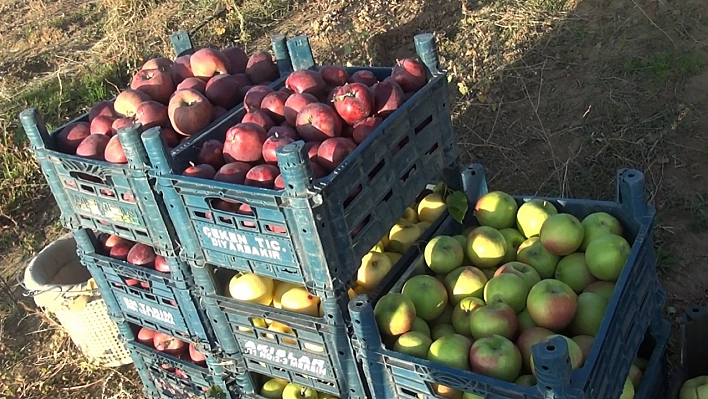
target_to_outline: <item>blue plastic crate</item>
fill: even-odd
[[[638,351],[638,356],[648,360],[647,366],[643,372],[641,382],[635,391],[634,399],[666,399],[666,397],[661,395],[665,392],[666,385],[668,381],[665,355],[671,330],[671,323],[663,318],[652,321],[645,337]]]
[[[437,63],[429,60],[428,69],[434,73],[427,84],[394,113],[329,176],[315,182],[301,141],[278,149],[278,162],[287,188],[283,190],[264,189],[182,176],[181,172],[195,159],[202,142],[212,139],[223,140],[228,127],[240,121],[246,110],[241,110],[230,118],[232,122],[198,137],[190,147],[173,156],[167,151],[157,128],[142,136],[157,178],[156,189],[163,195],[183,249],[182,253],[191,264],[209,264],[273,277],[277,279],[306,285],[314,293],[329,292],[351,281],[353,268],[402,215],[404,210],[429,183],[445,176],[445,171],[457,171],[458,151],[452,129],[446,74],[437,70]],[[295,68],[316,68],[313,62],[303,62],[311,53],[306,38],[300,37],[287,41]],[[255,216],[241,215],[220,211],[211,205],[212,199],[226,199],[250,205]],[[419,35],[416,39],[419,54],[427,55],[434,46],[432,35]],[[380,80],[390,75],[392,68],[348,68],[349,73],[362,69],[372,70]],[[391,150],[397,146],[399,150],[394,155]],[[452,173],[453,179],[459,177],[459,173]],[[460,183],[448,182],[454,188]]]
[[[665,391],[661,397],[663,399],[678,399],[680,391],[684,383],[688,380],[699,376],[708,375],[708,364],[705,359],[708,358],[708,345],[705,344],[706,336],[708,329],[708,308],[704,306],[696,305],[689,307],[684,314],[680,322],[680,355],[679,364],[675,366],[671,373],[669,383]],[[655,399],[659,399],[658,395]]]
[[[118,323],[118,327],[133,360],[144,387],[144,392],[146,397],[157,399],[214,399],[235,399],[241,397],[241,389],[234,375],[223,367],[220,359],[209,352],[202,352],[206,358],[206,366],[199,365],[176,357],[160,351],[136,341],[135,337],[140,327],[129,323]]]
[[[100,245],[95,235],[87,229],[80,229],[74,232],[81,261],[88,269],[98,285],[112,317],[119,322],[126,321],[136,325],[147,327],[202,346],[211,349],[215,348],[215,339],[203,309],[199,306],[198,299],[194,292],[194,284],[191,277],[187,279],[177,277],[178,273],[189,269],[179,257],[166,257],[167,263],[175,273],[163,273],[150,268],[136,266],[124,261],[112,258],[102,253]],[[136,280],[148,286],[127,284],[127,279]]]
[[[534,352],[538,383],[536,387],[524,387],[466,371],[462,371],[392,351],[384,346],[373,315],[373,308],[379,297],[359,296],[350,302],[349,308],[354,330],[353,342],[359,356],[363,358],[364,369],[371,385],[373,397],[386,399],[419,397],[429,399],[434,397],[431,384],[437,382],[456,389],[481,395],[488,399],[535,398],[619,398],[624,382],[616,376],[626,376],[651,321],[659,318],[665,295],[657,281],[652,236],[655,213],[654,207],[647,203],[643,174],[637,170],[623,169],[617,173],[617,202],[607,202],[571,199],[549,199],[560,212],[568,212],[580,218],[597,211],[607,212],[619,219],[632,244],[632,251],[622,272],[591,350],[583,368],[572,371],[567,360],[567,346],[563,340],[558,341],[553,352],[550,346],[535,345]],[[469,202],[473,203],[488,190],[482,165],[473,164],[467,169],[464,181],[479,180],[481,189],[474,195],[467,191]],[[449,218],[436,235],[443,234],[451,235],[460,233],[463,227]],[[426,271],[423,258],[419,257],[408,269],[407,276]],[[397,281],[388,283],[384,292],[399,290],[406,279],[405,275]],[[516,196],[517,203],[522,203],[531,197]],[[469,212],[467,226],[475,221]]]
[[[138,132],[128,129],[118,135],[129,162],[125,164],[115,164],[63,153],[57,150],[55,138],[68,124],[88,121],[88,113],[49,133],[39,110],[33,107],[21,112],[19,117],[43,173],[60,208],[62,225],[70,229],[86,228],[120,236],[124,238],[154,246],[162,255],[175,254],[173,239],[177,238],[170,223],[161,197],[152,191],[152,181],[148,177],[148,161]],[[278,35],[272,37],[273,47],[279,67],[286,68],[290,63],[284,36]],[[207,126],[204,131],[216,129],[227,122],[229,115],[240,108],[237,106]],[[283,69],[279,80],[273,84],[282,84],[290,70]],[[177,55],[185,50],[174,48]]]

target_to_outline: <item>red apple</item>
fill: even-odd
[[[169,102],[168,110],[168,114],[171,124],[175,131],[185,136],[190,136],[197,133],[211,122],[212,112],[212,105],[206,97],[197,91],[190,89],[177,91]]]
[[[191,67],[191,53],[186,55],[180,56],[175,59],[172,66],[172,75],[174,83],[177,84],[190,77],[194,77]]]
[[[346,159],[349,154],[355,150],[357,146],[351,139],[339,137],[333,137],[322,142],[318,149],[318,154],[317,156],[318,162],[325,170],[330,173]]]
[[[147,60],[142,66],[141,69],[145,70],[148,69],[155,69],[164,71],[171,72],[173,61],[165,57],[158,57]]]
[[[110,137],[106,135],[94,134],[90,134],[82,141],[76,149],[76,155],[87,158],[97,160],[105,160],[104,156],[105,150],[110,139]]]
[[[527,302],[527,308],[532,321],[537,326],[545,328],[555,332],[559,332],[568,326],[574,317],[577,305],[577,295],[570,286],[561,281],[553,279],[545,279],[535,284],[531,289],[528,295]]]
[[[223,143],[215,139],[211,139],[204,142],[197,156],[197,164],[208,164],[212,166],[215,170],[223,166],[225,162],[223,156]]]
[[[354,125],[370,116],[374,105],[374,99],[368,87],[360,83],[352,83],[340,87],[335,93],[332,101],[337,112],[347,124]]]
[[[269,137],[277,134],[283,137],[289,137],[295,141],[299,139],[299,135],[298,135],[296,130],[292,127],[286,123],[280,125],[271,127],[267,133]]]
[[[281,147],[294,142],[294,140],[288,137],[281,136],[276,132],[275,135],[267,138],[264,143],[262,147],[262,155],[265,162],[271,164],[277,165],[278,161],[277,159],[276,152],[277,148]]]
[[[189,356],[192,362],[198,365],[206,366],[206,359],[205,355],[197,350],[196,349],[193,344],[189,343]]]
[[[180,142],[180,138],[176,132],[170,127],[161,127],[161,135],[164,139],[168,147],[173,148],[177,146]]]
[[[213,121],[217,119],[222,116],[228,112],[225,108],[218,106],[213,106],[212,109],[212,118],[211,120]]]
[[[391,75],[391,79],[395,82],[402,88],[404,92],[415,92],[424,87],[427,82],[426,68],[424,64],[418,60],[409,58],[398,61],[392,70]]]
[[[243,117],[241,121],[243,123],[252,123],[256,124],[260,126],[267,131],[271,129],[275,125],[273,121],[266,112],[259,110],[254,111],[246,113]]]
[[[554,334],[552,331],[541,327],[532,327],[521,332],[517,339],[516,343],[520,351],[524,368],[526,371],[531,372],[530,364],[531,354],[532,353],[531,349],[533,345],[545,341],[550,336]]]
[[[267,132],[260,126],[253,123],[239,123],[229,129],[226,133],[226,137],[223,150],[224,157],[227,162],[241,161],[244,162],[254,162],[262,160],[261,148],[267,137]]]
[[[87,122],[74,122],[64,127],[57,136],[55,140],[58,150],[64,153],[75,154],[77,149],[84,139],[91,135],[90,126]]]
[[[196,51],[191,55],[190,62],[191,70],[194,76],[202,79],[207,80],[216,75],[229,73],[230,65],[229,59],[219,50],[211,48],[203,48]]]
[[[141,91],[149,95],[151,99],[163,104],[168,104],[170,97],[175,90],[175,86],[171,74],[168,72],[157,69],[144,69],[135,73],[131,81],[130,88],[133,90]]]
[[[162,256],[158,255],[155,257],[154,266],[155,270],[159,272],[165,273],[169,273],[172,271],[171,270],[166,258]]]
[[[99,115],[91,120],[90,125],[90,134],[102,134],[112,136],[114,132],[111,127],[115,118],[110,116],[103,115]]]
[[[153,341],[154,341],[154,337],[157,332],[146,327],[142,327],[138,332],[136,339],[139,342],[145,345],[152,347],[154,346]]]
[[[221,167],[216,174],[213,179],[216,181],[220,181],[225,182],[236,184],[243,184],[245,180],[246,175],[251,168],[251,165],[244,162],[236,161],[225,164]]]
[[[279,76],[279,71],[270,53],[262,51],[259,51],[252,54],[248,61],[245,71],[246,75],[255,83],[259,84],[266,81],[275,81]]]
[[[194,165],[192,164],[183,171],[182,174],[184,176],[200,178],[205,179],[213,179],[216,173],[215,169],[212,165],[208,164],[202,164]]]
[[[336,137],[341,134],[342,126],[342,121],[332,107],[319,103],[306,105],[298,115],[296,122],[296,128],[300,136],[306,141],[322,141],[332,137]]]
[[[354,126],[352,134],[352,137],[355,143],[360,144],[365,141],[367,137],[373,133],[376,129],[383,121],[380,117],[368,117]]]
[[[131,117],[125,117],[123,118],[119,118],[114,120],[111,126],[112,134],[115,135],[118,131],[119,130],[123,128],[132,126],[134,124],[135,120]],[[142,127],[138,130],[142,132]]]
[[[101,233],[100,241],[101,241],[103,249],[106,251],[108,251],[112,248],[119,243],[124,242],[131,242],[124,238],[111,234]]]
[[[176,86],[176,90],[191,89],[195,90],[203,94],[206,88],[206,82],[200,78],[192,77],[187,77]]]
[[[469,350],[469,361],[470,367],[473,372],[509,382],[514,382],[519,376],[522,365],[522,357],[519,350],[509,339],[499,335],[492,335],[476,340]]]
[[[211,204],[214,209],[220,210],[225,212],[236,213],[238,210],[240,204],[226,200],[218,199],[214,199]],[[245,178],[245,173],[244,176]]]
[[[257,165],[250,169],[246,175],[245,185],[266,188],[274,188],[274,180],[280,173],[280,172],[277,166],[269,164],[260,164],[262,165]]]
[[[104,158],[107,162],[114,163],[123,164],[127,163],[127,158],[125,154],[117,135],[110,138],[110,139],[104,151]]]
[[[272,120],[276,123],[280,123],[285,120],[284,113],[284,109],[285,103],[289,96],[288,92],[282,91],[275,91],[277,92],[268,93],[263,99],[261,106],[261,110],[267,113]]]
[[[367,87],[371,87],[379,81],[374,74],[374,73],[368,70],[359,70],[351,75],[349,82],[352,83],[360,83],[366,85]]]
[[[274,189],[279,190],[284,190],[285,188],[285,184],[284,179],[282,176],[282,174],[281,174],[277,176],[274,181]]]
[[[186,344],[182,341],[167,334],[160,332],[155,332],[153,340],[153,344],[156,350],[169,354],[173,356],[177,356],[185,350]]]
[[[114,108],[117,116],[124,117],[132,117],[135,113],[140,103],[152,100],[152,98],[147,94],[145,92],[131,89],[126,89],[118,94],[114,103]]]
[[[138,106],[134,117],[135,121],[141,123],[143,130],[146,130],[153,127],[167,125],[169,122],[167,106],[155,101],[145,101]]]
[[[241,102],[240,89],[235,79],[230,75],[225,74],[223,75],[217,75],[208,80],[204,93],[206,97],[210,100],[213,105],[220,106],[228,110],[234,107]]]
[[[154,268],[154,266],[156,255],[153,248],[147,245],[140,243],[136,243],[130,250],[127,255],[126,261],[134,265],[138,266],[142,266],[150,268]]]
[[[385,80],[385,81],[378,83],[373,86],[374,102],[374,114],[382,118],[385,118],[398,109],[405,101],[403,90],[401,88],[398,84],[391,80]]]
[[[235,73],[237,74],[232,74],[233,77],[239,85],[240,89],[240,91],[244,94],[248,91],[243,91],[243,87],[249,86],[249,90],[253,83],[248,77],[245,73]]]
[[[308,93],[294,93],[288,97],[284,104],[284,115],[285,119],[291,126],[295,126],[296,122],[297,116],[302,109],[307,105],[317,103],[319,102],[317,98],[313,95]]]
[[[106,100],[99,102],[90,108],[89,113],[89,123],[95,118],[100,115],[106,116],[114,118],[118,117],[115,111],[113,101]]]
[[[245,108],[247,112],[252,112],[261,109],[261,105],[265,96],[269,94],[274,92],[274,90],[268,86],[258,85],[250,88],[244,97],[243,103]]]
[[[240,74],[245,73],[249,58],[243,49],[239,47],[234,46],[232,47],[228,47],[222,50],[222,52],[226,57],[229,61],[230,68],[229,71],[230,74]]]
[[[311,164],[313,172],[313,174],[317,179],[322,178],[328,175],[328,173],[322,165],[318,162],[312,161]]]
[[[288,76],[285,83],[285,87],[292,90],[296,93],[307,93],[316,96],[320,95],[326,91],[326,85],[320,73],[310,70],[300,70],[292,73]]]
[[[115,259],[122,260],[127,260],[128,254],[135,244],[133,241],[124,240],[116,243],[108,249],[108,256]]]
[[[318,71],[327,85],[334,86],[341,86],[347,83],[349,79],[349,75],[344,67],[336,65],[330,65],[324,66]]]
[[[305,144],[305,148],[307,152],[308,158],[312,161],[318,161],[318,154],[319,148],[322,142],[318,141],[311,141],[306,143]]]

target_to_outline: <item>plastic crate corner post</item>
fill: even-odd
[[[316,64],[313,56],[311,47],[309,42],[309,38],[305,35],[299,35],[287,40],[287,46],[292,64],[293,70],[297,71],[300,70],[305,70],[313,68]]]
[[[687,309],[680,325],[681,348],[680,359],[684,374],[685,379],[689,379],[708,373],[708,364],[704,361],[708,355],[708,350],[705,344],[705,335],[708,330],[708,308],[701,306],[693,306]]]
[[[312,167],[306,152],[304,141],[299,141],[280,147],[276,150],[276,154],[283,178],[287,195],[295,197],[301,197],[306,195],[308,190],[311,186],[314,178]]]
[[[433,76],[443,73],[440,69],[438,52],[435,37],[432,33],[422,33],[415,36],[414,40],[416,51],[420,59],[426,66],[429,72]]]
[[[555,398],[566,398],[568,394],[566,391],[570,384],[570,380],[573,372],[570,361],[568,344],[563,337],[553,337],[548,342],[537,344],[532,347],[532,354],[538,383],[537,386],[543,397],[548,399]]]
[[[475,201],[488,192],[488,187],[484,167],[478,163],[474,163],[465,167],[461,174],[462,178],[463,191],[466,193],[470,208],[473,207]]]
[[[90,238],[86,230],[84,229],[78,229],[72,233],[77,244],[77,252],[80,257],[85,254],[91,254],[95,253],[95,249],[93,243]]]
[[[25,132],[31,144],[34,149],[45,149],[46,147],[45,143],[49,142],[50,137],[40,112],[37,108],[31,107],[20,112],[19,118]]]
[[[161,134],[161,129],[158,127],[154,127],[143,133],[140,137],[144,145],[144,148],[150,162],[150,164],[154,169],[158,176],[170,174],[174,174],[173,168],[171,162],[172,158],[170,154],[168,153]]]
[[[279,70],[281,77],[285,76],[291,73],[293,70],[288,49],[286,36],[282,34],[276,34],[271,36],[271,45],[275,56],[275,60]]]
[[[190,37],[188,32],[182,30],[174,32],[170,37],[170,40],[176,57],[177,57],[193,53],[194,51],[193,45]]]
[[[133,169],[144,169],[149,163],[146,151],[140,140],[140,131],[143,127],[138,123],[133,123],[132,125],[118,129],[117,134],[119,140],[128,161],[128,166]]]
[[[645,184],[645,177],[643,173],[634,169],[625,168],[617,170],[617,181],[616,192],[617,202],[621,204],[624,209],[636,219],[640,219],[647,215],[648,211],[648,202]]]

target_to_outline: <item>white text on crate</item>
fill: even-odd
[[[145,316],[153,318],[172,325],[175,325],[174,316],[172,313],[159,309],[155,308],[143,303],[141,303],[126,297],[123,297],[123,300],[128,309],[132,311],[137,312]]]
[[[204,226],[202,229],[203,234],[210,239],[213,246],[250,255],[258,256],[275,260],[281,260],[281,251],[285,251],[277,241],[261,237],[248,237],[244,235],[230,231],[225,231],[212,227]]]
[[[244,347],[244,354],[256,356],[264,360],[288,366],[323,377],[327,377],[327,368],[324,360],[318,359],[312,359],[308,356],[298,356],[292,353],[283,349],[277,349],[271,346],[253,342],[255,341],[246,341]]]

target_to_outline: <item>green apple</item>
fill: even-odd
[[[393,337],[403,334],[411,330],[416,317],[416,312],[415,305],[404,295],[400,293],[388,293],[379,299],[374,308],[374,314],[379,330],[384,334]]]
[[[635,390],[633,385],[630,379],[626,378],[622,393],[619,399],[633,399],[635,395]],[[703,397],[704,396],[697,396],[697,399],[699,399]],[[680,395],[680,399],[684,399],[684,397]]]
[[[527,375],[522,375],[518,377],[515,381],[516,384],[524,386],[530,386],[528,387],[534,386],[538,383],[534,375],[530,374],[525,374]]]
[[[523,241],[525,241],[525,237],[515,228],[506,228],[498,230],[504,236],[507,246],[504,257],[501,263],[506,263],[517,260],[517,254],[518,248]]]
[[[545,200],[536,198],[537,199],[531,199],[520,206],[517,212],[517,226],[519,231],[527,238],[539,235],[542,225],[549,217],[558,213],[557,210],[553,204]]]
[[[568,326],[573,319],[577,305],[577,294],[565,283],[561,281],[553,279],[547,279],[541,281],[532,287],[527,298],[527,307],[532,320],[537,326],[543,327],[555,332],[559,332]]]
[[[475,205],[475,209],[474,214],[480,225],[492,227],[496,229],[509,228],[514,226],[518,206],[514,198],[510,195],[504,192],[498,191],[492,191],[480,197]]]
[[[522,359],[519,350],[508,338],[496,334],[476,340],[469,350],[469,362],[471,370],[476,373],[499,379],[505,381],[512,382],[516,380],[520,374],[522,363]]]
[[[456,334],[456,330],[454,328],[451,324],[438,324],[433,326],[431,330],[431,339],[436,340],[444,336]]]
[[[432,224],[429,222],[422,221],[415,223],[421,230],[422,233],[424,233],[429,229]]]
[[[629,378],[631,381],[635,389],[638,388],[641,382],[642,378],[642,372],[636,365],[632,364],[630,368]]]
[[[614,293],[615,287],[615,282],[600,281],[591,284],[586,287],[582,292],[592,292],[597,294],[601,296],[609,303],[611,300]]]
[[[406,281],[402,289],[401,293],[409,299],[415,305],[416,315],[426,321],[431,321],[440,316],[447,306],[448,302],[448,293],[444,285],[435,277],[423,274],[415,276]]]
[[[433,326],[439,324],[452,324],[452,314],[453,310],[451,298],[449,296],[449,304],[440,316],[430,323],[429,322],[429,326]]]
[[[560,259],[560,257],[551,253],[545,248],[537,235],[524,241],[519,247],[517,254],[517,261],[530,265],[537,271],[541,279],[553,278],[556,267]]]
[[[502,273],[488,281],[484,289],[484,299],[485,303],[489,304],[501,302],[507,304],[517,313],[521,312],[526,306],[526,299],[531,288],[523,278],[515,274],[509,273]]]
[[[524,310],[517,315],[518,320],[519,324],[519,331],[524,331],[536,326],[531,319],[531,318],[526,307]]]
[[[518,321],[516,313],[510,306],[501,302],[489,304],[474,311],[470,317],[470,331],[474,339],[478,339],[495,334],[503,336],[512,339],[518,330]]]
[[[402,255],[398,253],[392,252],[383,252],[383,254],[387,256],[390,260],[392,265],[395,265],[402,257]]]
[[[680,390],[679,395],[679,399],[703,399],[708,398],[708,376],[703,375],[688,380],[684,382]],[[626,384],[624,388],[627,388]]]
[[[468,356],[471,344],[470,339],[458,334],[452,334],[438,338],[431,344],[428,352],[427,359],[434,362],[463,370],[469,370]]]
[[[604,281],[616,281],[619,277],[629,256],[631,251],[631,247],[627,241],[621,236],[613,234],[605,234],[594,239],[588,246],[585,253],[585,258],[586,264],[590,272],[597,278]]]
[[[554,334],[553,332],[547,329],[539,327],[533,327],[521,332],[516,340],[516,344],[522,356],[522,360],[525,371],[531,372],[530,361],[532,353],[531,349],[533,345],[544,341],[548,337]]]
[[[463,298],[471,296],[483,298],[484,287],[488,280],[483,271],[473,266],[463,266],[452,271],[445,276],[443,282],[448,292],[448,299],[451,304],[456,304]]]
[[[494,277],[495,274],[498,269],[497,267],[492,267],[494,268],[488,268],[480,269],[485,275],[487,278],[487,280],[489,280]]]
[[[411,331],[416,331],[424,334],[425,335],[429,337],[431,336],[431,331],[429,326],[427,322],[421,318],[420,317],[416,317],[416,318],[411,329]]]
[[[288,381],[282,379],[276,378],[271,378],[264,383],[260,391],[260,395],[268,399],[281,399],[284,389],[288,385]]]
[[[377,288],[390,271],[392,267],[391,259],[383,253],[379,252],[369,252],[362,257],[360,266],[357,272],[357,285],[361,287],[368,292],[371,292]]]
[[[590,272],[586,266],[584,253],[577,252],[564,257],[559,261],[555,271],[555,279],[562,281],[569,285],[578,295],[589,285],[597,281],[598,281]]]
[[[283,390],[282,399],[318,399],[318,392],[314,389],[292,382],[287,384]]]
[[[485,302],[481,299],[474,297],[468,297],[463,299],[453,308],[452,319],[452,325],[457,333],[466,336],[471,336],[470,321],[471,314],[476,310],[486,305]]]
[[[466,253],[473,266],[481,268],[490,268],[499,265],[504,258],[507,245],[504,236],[498,230],[488,226],[480,226],[471,231],[467,240]]]
[[[453,237],[441,235],[433,238],[426,245],[424,251],[424,258],[427,265],[434,273],[441,274],[446,274],[455,269],[462,266],[464,258],[464,250],[462,245]]]
[[[606,300],[599,295],[591,292],[586,292],[579,295],[577,299],[577,306],[574,317],[569,326],[569,330],[575,335],[587,335],[595,337],[599,329],[605,313],[608,304]]]
[[[495,271],[494,276],[497,276],[504,273],[509,273],[514,274],[522,278],[527,284],[530,289],[534,285],[541,280],[540,276],[536,270],[531,266],[527,264],[520,262],[516,261],[512,261],[504,264]]]
[[[575,370],[583,366],[585,360],[583,357],[582,351],[576,342],[569,338],[565,336],[556,334],[546,337],[542,342],[548,342],[555,337],[562,337],[566,341],[568,348],[569,356],[572,370]],[[530,361],[530,367],[535,377],[536,371],[534,365],[534,360],[532,355]]]
[[[398,337],[393,347],[394,351],[425,359],[427,355],[429,348],[433,341],[430,337],[420,332],[410,331]]]
[[[571,338],[576,342],[581,349],[583,355],[583,359],[587,359],[589,355],[591,349],[594,342],[594,337],[587,335],[579,335]]]
[[[582,243],[584,235],[584,229],[579,220],[573,215],[566,213],[561,213],[550,216],[543,224],[539,234],[541,242],[552,254],[559,256],[566,256],[576,251]]]
[[[485,398],[481,396],[473,393],[465,392],[464,392],[462,396],[462,399],[483,399]]]
[[[420,237],[422,235],[422,231],[419,226],[404,219],[394,224],[389,233],[389,243],[386,250],[390,252],[394,252],[402,254],[406,252]]]
[[[583,226],[585,232],[583,241],[580,248],[581,251],[585,251],[591,241],[602,235],[609,233],[621,236],[623,232],[620,222],[613,216],[605,212],[595,212],[585,217],[581,223]]]

